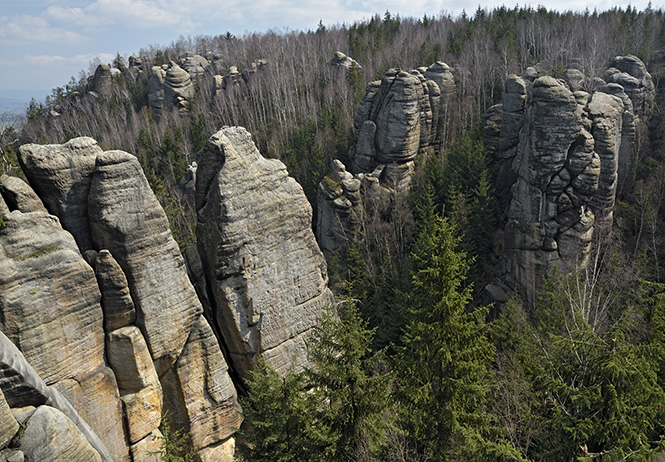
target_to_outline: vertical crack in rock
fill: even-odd
[[[642,62],[631,56],[614,58],[613,67],[606,74],[607,83],[599,79],[587,83],[579,70],[574,69],[564,72],[565,81],[546,76],[539,77],[530,84],[530,78],[508,76],[503,105],[492,107],[486,115],[485,137],[491,151],[498,161],[497,190],[505,221],[504,246],[505,267],[504,279],[512,286],[521,290],[530,304],[534,302],[536,293],[542,288],[543,278],[557,268],[585,267],[588,263],[595,229],[608,229],[612,224],[615,201],[620,179],[631,167],[636,130],[637,108],[644,114],[652,107],[653,84]],[[581,90],[591,87],[595,90],[590,93]]]

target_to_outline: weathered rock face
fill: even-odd
[[[93,175],[88,199],[91,231],[96,248],[109,250],[125,273],[137,313],[137,325],[142,329],[159,373],[163,373],[173,364],[180,353],[191,329],[202,311],[200,304],[186,274],[182,257],[170,231],[168,221],[158,201],[152,192],[136,158],[122,151],[109,151],[99,155]]]
[[[80,462],[103,461],[99,454],[80,433],[69,419],[58,410],[48,406],[39,406],[25,424],[25,429],[18,439],[22,451],[28,460],[42,461],[51,460],[66,460],[74,462]]]
[[[338,68],[342,68],[346,71],[353,68],[360,69],[363,67],[359,63],[352,58],[337,50],[328,65]]]
[[[651,112],[655,97],[655,87],[650,74],[648,73],[645,65],[640,59],[632,55],[626,56],[618,56],[614,58],[605,74],[604,80],[608,83],[616,83],[622,86],[625,92],[629,97],[633,104],[634,114],[637,118],[643,118]]]
[[[188,108],[188,100],[192,98],[194,94],[194,88],[190,74],[179,66],[175,62],[171,61],[168,65],[157,66],[153,66],[148,82],[149,89],[149,93],[148,97],[151,108],[156,116],[160,116],[163,110],[169,110],[175,108],[182,112],[186,112]]]
[[[300,186],[288,176],[285,166],[279,161],[266,159],[261,156],[246,130],[239,127],[224,128],[212,136],[200,154],[196,183],[197,235],[199,249],[213,299],[216,321],[227,345],[233,366],[243,379],[253,369],[257,355],[262,355],[279,373],[285,373],[294,358],[300,366],[306,363],[305,340],[324,306],[332,302],[331,292],[327,287],[326,263],[311,231],[311,209]]]
[[[317,193],[317,220],[316,233],[317,241],[327,259],[344,251],[351,242],[355,242],[359,236],[363,213],[363,207],[360,190],[361,180],[353,177],[346,169],[343,163],[338,160],[334,160],[331,166],[329,174],[323,179],[319,185]]]
[[[91,175],[95,167],[96,158],[102,151],[95,140],[85,137],[73,139],[62,145],[26,145],[21,148],[22,154],[19,158],[22,168],[35,191],[42,199],[48,210],[51,214],[60,217],[63,227],[73,235],[82,252],[93,247],[89,231],[87,199],[90,187]]]
[[[439,146],[445,135],[448,120],[446,108],[450,97],[455,91],[455,85],[452,73],[446,63],[438,62],[427,68],[421,68],[408,72],[397,69],[388,70],[380,82],[371,82],[368,86],[364,97],[359,106],[354,123],[356,130],[356,140],[349,153],[353,173],[372,173],[379,165],[395,164],[408,173],[412,168],[412,162],[418,153],[432,147]],[[397,176],[396,181],[401,187],[408,186],[409,175]],[[397,185],[387,185],[393,189]]]
[[[201,55],[192,53],[188,53],[179,63],[180,67],[184,70],[189,74],[191,78],[199,77],[204,73],[206,68],[210,65],[209,61]]]
[[[58,412],[58,420],[63,421],[64,415],[69,428],[67,432],[68,437],[79,441],[78,446],[86,448],[84,452],[97,460],[101,457],[104,462],[119,460],[117,456],[113,455],[67,400],[54,388],[48,387],[18,349],[4,334],[0,331],[0,389],[5,405],[0,407],[5,409],[2,427],[6,438],[23,438],[26,432],[13,432],[13,421],[25,429],[27,420],[35,414],[37,409],[49,406]],[[33,426],[28,438],[23,444],[19,441],[12,442],[12,446],[21,446],[22,450],[16,457],[22,456],[24,451],[29,454],[48,444],[49,425]],[[64,449],[58,440],[49,450],[59,451]],[[57,457],[43,459],[37,458],[31,460],[65,460]],[[11,408],[10,415],[6,415],[6,406]],[[90,446],[95,449],[89,451]]]
[[[27,176],[38,184],[49,210],[61,219],[42,211],[12,210],[18,204],[35,209],[34,201],[5,200],[0,201],[5,225],[0,231],[0,247],[7,257],[0,264],[0,302],[0,329],[13,339],[39,372],[70,401],[107,443],[118,460],[129,460],[130,446],[134,459],[149,460],[141,451],[155,445],[149,440],[155,435],[163,413],[167,409],[192,436],[195,449],[208,452],[227,442],[241,420],[236,394],[218,344],[202,314],[201,305],[185,271],[183,259],[170,232],[168,222],[135,157],[122,151],[102,152],[92,139],[76,139],[62,146],[23,146],[19,154]],[[171,372],[187,361],[187,367],[204,377],[205,387],[193,388],[187,380]],[[193,338],[206,346],[197,354],[191,354]],[[180,404],[184,396],[196,405],[194,411]],[[76,240],[59,226],[61,222],[76,236]],[[104,364],[106,355],[113,371]],[[209,333],[202,341],[200,331]],[[85,252],[87,264],[79,252]],[[13,184],[10,191],[20,190]]]
[[[618,182],[624,156],[630,158],[635,135],[635,124],[632,101],[617,83],[595,83],[596,92],[588,93],[578,90],[584,83],[583,75],[570,71],[565,81],[546,76],[530,81],[513,75],[507,79],[503,105],[492,108],[486,117],[485,137],[499,163],[497,190],[504,211],[505,227],[504,255],[506,262],[506,278],[511,285],[522,289],[531,303],[545,276],[555,268],[584,267],[588,262],[594,228],[611,226]]]
[[[113,80],[112,71],[111,67],[107,64],[101,62],[96,69],[93,78],[93,90],[96,92],[101,93],[105,92],[109,90],[112,84]]]

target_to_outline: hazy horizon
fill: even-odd
[[[261,33],[271,29],[282,30],[315,30],[321,20],[325,26],[348,24],[390,11],[393,15],[418,18],[443,14],[457,16],[465,9],[471,15],[479,6],[456,0],[395,0],[378,3],[361,0],[314,0],[305,7],[293,0],[260,0],[250,3],[231,0],[221,8],[214,0],[192,0],[185,2],[174,0],[99,0],[93,1],[71,0],[25,0],[21,2],[3,2],[3,13],[0,17],[0,63],[5,71],[0,74],[0,96],[27,101],[32,97],[41,101],[53,88],[65,86],[73,76],[77,80],[82,71],[89,72],[90,63],[96,60],[110,63],[117,54],[127,56],[153,44],[163,46],[175,41],[181,36],[218,35],[228,32],[238,36],[253,32]],[[547,9],[563,11],[605,10],[614,7],[631,5],[639,10],[647,8],[648,0],[630,1],[599,0],[582,3],[565,0],[548,3]],[[504,4],[512,8],[516,5],[527,6],[531,3],[511,3],[493,0],[480,6],[489,9]]]

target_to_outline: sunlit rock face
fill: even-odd
[[[22,145],[19,156],[25,174],[38,193],[16,179],[0,179],[2,226],[0,230],[0,248],[8,258],[0,259],[0,327],[48,385],[60,392],[61,401],[71,403],[82,421],[87,422],[117,460],[147,460],[144,451],[155,447],[152,442],[165,411],[191,436],[194,449],[200,454],[217,454],[219,447],[232,447],[233,437],[242,420],[235,390],[218,342],[202,312],[202,306],[187,275],[183,259],[169,229],[168,221],[135,156],[122,151],[103,151],[92,138],[78,138],[62,145]]]
[[[196,179],[197,239],[202,262],[213,299],[215,319],[226,343],[232,364],[242,378],[247,378],[260,354],[280,373],[286,373],[293,360],[299,367],[306,364],[306,340],[324,308],[333,301],[327,285],[326,263],[314,237],[311,227],[312,211],[301,187],[288,174],[281,161],[263,158],[252,141],[249,133],[241,127],[227,127],[214,134],[200,153]]]

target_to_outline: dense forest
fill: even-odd
[[[166,47],[146,47],[130,58],[117,55],[109,83],[100,85],[96,65],[54,92],[44,103],[32,102],[22,125],[4,127],[0,139],[5,170],[21,174],[15,150],[23,143],[61,143],[79,135],[95,138],[104,149],[122,149],[137,156],[168,217],[182,251],[195,240],[195,214],[179,184],[211,134],[226,124],[247,127],[263,156],[280,159],[302,187],[317,215],[317,191],[334,158],[347,164],[358,127],[353,123],[369,82],[380,80],[390,68],[417,69],[442,60],[451,67],[457,90],[448,105],[445,134],[417,157],[409,192],[394,195],[387,212],[364,215],[362,236],[328,261],[329,283],[338,301],[317,328],[308,353],[313,366],[280,376],[263,362],[246,385],[243,402],[245,422],[238,443],[240,456],[249,461],[604,460],[659,460],[665,448],[665,210],[665,81],[665,9],[649,7],[642,12],[633,8],[561,13],[541,7],[481,9],[454,17],[444,15],[404,18],[389,13],[350,25],[320,26],[314,31],[181,38]],[[498,284],[506,207],[495,188],[501,162],[486,138],[486,111],[504,100],[506,78],[528,70],[560,79],[573,63],[588,81],[603,76],[614,56],[636,55],[650,72],[656,92],[652,108],[636,127],[631,170],[621,177],[611,226],[593,239],[589,265],[548,275],[534,301],[527,302],[517,290],[502,300],[488,298],[486,287]],[[150,69],[198,55],[212,64],[192,80],[193,91],[185,103],[155,112],[150,100]],[[345,68],[330,64],[337,51],[357,62]],[[223,87],[214,74],[226,75]]]

